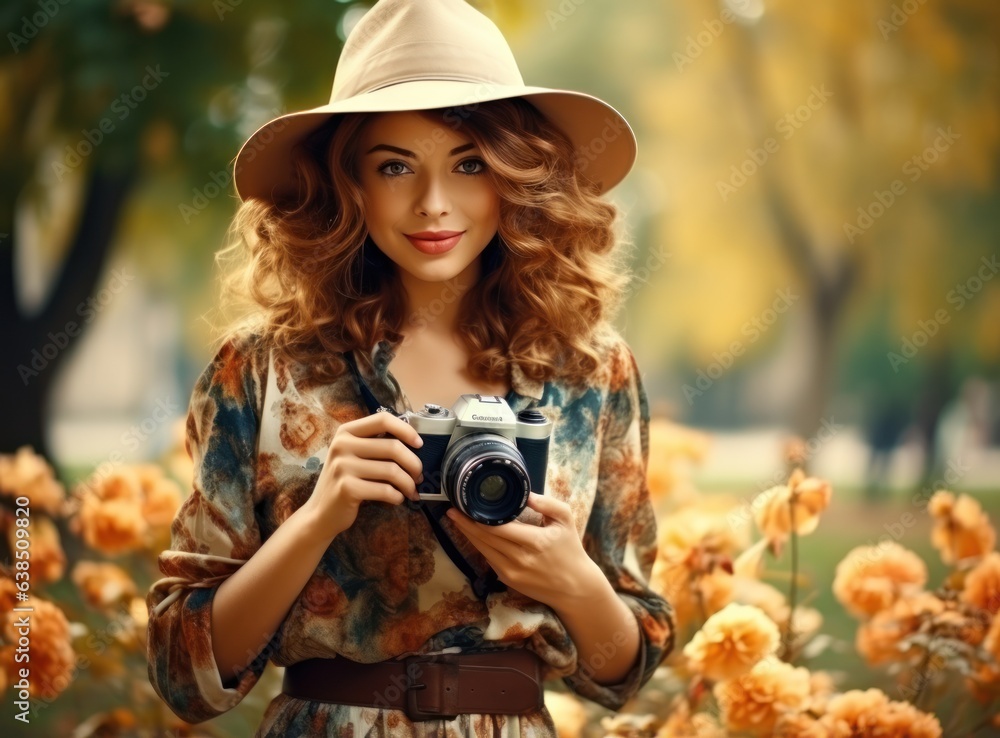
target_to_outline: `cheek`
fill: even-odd
[[[487,185],[471,193],[470,200],[470,209],[475,211],[481,219],[493,222],[499,222],[500,206],[500,199],[495,192],[492,187]]]

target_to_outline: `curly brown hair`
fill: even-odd
[[[487,172],[501,199],[499,232],[483,251],[479,284],[462,293],[460,336],[470,354],[469,374],[486,381],[503,381],[514,363],[531,379],[545,381],[556,377],[582,384],[600,368],[602,356],[596,339],[620,308],[630,279],[626,253],[631,245],[615,228],[619,212],[578,169],[571,141],[524,98],[419,112],[464,133],[479,146]],[[346,114],[331,119],[297,146],[292,158],[299,188],[298,197],[269,203],[252,197],[240,206],[229,228],[230,243],[216,254],[217,264],[224,267],[221,312],[242,306],[243,314],[218,329],[218,344],[247,332],[266,339],[284,356],[301,363],[316,381],[333,380],[347,368],[338,353],[357,348],[366,356],[376,341],[400,342],[407,314],[396,266],[370,241],[365,224],[365,201],[357,177],[357,139],[372,114]]]

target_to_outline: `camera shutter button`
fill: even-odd
[[[442,406],[435,404],[428,403],[424,405],[425,412],[432,415],[436,415],[442,413]]]

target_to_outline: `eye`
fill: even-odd
[[[385,176],[396,177],[405,173],[410,170],[404,162],[397,160],[390,160],[379,166],[377,170]]]
[[[469,175],[482,174],[485,170],[485,164],[481,159],[475,158],[470,158],[459,163],[459,168],[461,173]]]

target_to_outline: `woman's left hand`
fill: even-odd
[[[449,518],[489,562],[502,582],[522,594],[558,610],[575,601],[583,599],[603,574],[586,552],[576,530],[571,509],[564,501],[530,492],[528,506],[542,515],[543,521],[538,527],[516,520],[497,526],[481,524],[452,507],[447,513]]]

